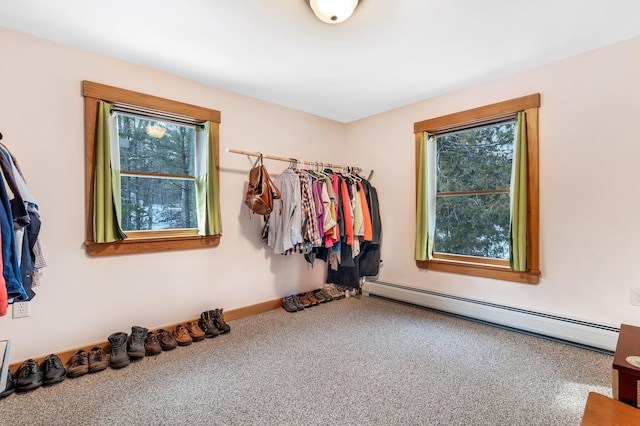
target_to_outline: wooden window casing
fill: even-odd
[[[511,116],[520,111],[524,111],[526,115],[528,176],[527,219],[528,246],[527,251],[527,270],[523,272],[511,271],[507,261],[502,260],[440,253],[434,253],[432,260],[426,261],[416,260],[418,268],[532,284],[538,283],[540,278],[539,259],[539,150],[538,109],[540,105],[540,93],[527,96],[443,116],[414,123],[416,158],[416,189],[418,180],[417,172],[419,168],[420,143],[424,132],[435,134],[472,127],[496,121]]]
[[[155,252],[211,247],[219,246],[220,235],[207,236],[193,235],[192,231],[174,230],[148,231],[129,232],[130,237],[125,240],[108,243],[95,243],[93,235],[93,219],[94,179],[97,119],[99,101],[105,101],[114,104],[123,104],[186,117],[196,122],[211,121],[216,155],[216,171],[219,175],[219,133],[220,115],[219,111],[170,100],[88,81],[83,81],[83,94],[85,101],[85,209],[86,234],[84,245],[89,256],[103,256],[123,254]]]

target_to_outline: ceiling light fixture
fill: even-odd
[[[346,20],[351,16],[358,4],[358,0],[306,0],[317,17],[323,22],[333,24],[340,23]]]
[[[167,128],[163,123],[154,123],[156,124],[151,124],[147,125],[145,129],[147,134],[150,136],[154,138],[161,138],[165,135]]]

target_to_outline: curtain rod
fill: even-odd
[[[253,152],[228,148],[227,147],[227,152],[246,155],[256,157],[261,157],[274,160],[282,161],[290,163],[295,162],[312,165],[327,167],[333,169],[337,169],[341,168],[343,169],[348,168],[353,171],[362,171],[362,168],[358,167],[350,166],[343,164],[336,164],[321,162],[309,161],[292,158],[283,157],[264,154],[260,152]]]

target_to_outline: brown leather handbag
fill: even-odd
[[[259,165],[251,169],[249,173],[249,182],[245,198],[245,203],[249,208],[253,212],[260,215],[267,215],[271,213],[273,209],[273,200],[281,197],[280,192],[271,178],[263,164],[263,158],[261,154]]]

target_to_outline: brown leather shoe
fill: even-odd
[[[149,331],[146,337],[144,342],[145,352],[147,356],[152,356],[160,354],[162,352],[162,348],[159,341],[158,334],[153,331]]]
[[[175,339],[178,345],[183,346],[190,345],[193,341],[193,340],[186,326],[181,324],[176,326],[173,332],[173,336]]]
[[[88,355],[89,372],[92,373],[98,372],[106,369],[108,365],[108,360],[106,356],[101,348],[96,346],[91,349]]]
[[[219,333],[218,329],[213,320],[213,311],[203,311],[201,315],[199,322],[199,327],[205,332],[205,337],[209,338],[218,337]]]
[[[172,333],[164,329],[160,329],[156,331],[162,351],[167,351],[175,349],[177,346],[177,342]]]
[[[71,378],[75,378],[83,375],[89,373],[89,368],[88,353],[83,350],[79,350],[72,355],[66,367],[67,369],[67,377]]]
[[[307,308],[313,306],[313,305],[306,295],[307,294],[301,293],[297,295],[300,301],[306,309]]]
[[[316,306],[320,303],[316,297],[315,297],[313,292],[311,291],[310,291],[305,294],[305,295],[310,302],[311,302],[312,306]]]
[[[205,332],[194,322],[188,322],[184,325],[187,329],[189,334],[194,342],[201,341],[205,338]]]

